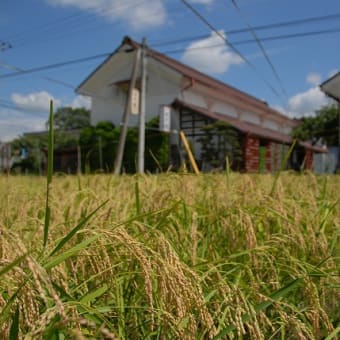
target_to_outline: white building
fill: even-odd
[[[280,166],[282,154],[292,142],[290,134],[293,128],[298,125],[298,121],[290,118],[269,107],[267,103],[217,80],[152,49],[147,49],[147,76],[146,121],[158,115],[163,106],[171,107],[171,129],[176,131],[183,130],[190,139],[194,147],[195,159],[201,160],[200,145],[198,141],[202,126],[217,120],[227,122],[237,130],[243,150],[242,170],[254,172],[258,171],[261,166],[268,171],[274,170]],[[104,120],[113,122],[116,126],[120,125],[126,101],[127,91],[129,84],[136,51],[142,46],[126,36],[116,51],[112,54],[87,77],[77,89],[77,93],[91,97],[92,101],[91,119],[92,125]],[[301,143],[296,147],[291,166],[295,163],[304,164],[307,168],[311,168],[312,153],[325,151],[305,143]],[[171,140],[172,145],[176,147],[180,143],[178,135],[174,134]],[[137,125],[138,116],[131,116],[129,125]],[[140,87],[140,77],[137,81],[137,88]]]

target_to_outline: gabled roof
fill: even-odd
[[[193,80],[198,83],[213,89],[219,93],[233,98],[252,107],[254,107],[260,110],[264,113],[267,113],[285,120],[291,124],[289,125],[298,125],[297,121],[288,117],[280,112],[269,107],[267,103],[255,97],[222,82],[203,73],[191,67],[165,55],[150,48],[147,48],[147,55],[157,61],[178,72],[189,79]],[[76,90],[76,92],[80,91],[81,87],[85,86],[86,84],[114,55],[119,52],[124,45],[128,45],[135,49],[140,48],[142,45],[128,37],[125,37],[119,47],[100,65],[80,84]]]
[[[327,80],[320,85],[321,90],[329,96],[336,100],[336,101],[340,102],[340,72],[337,72],[337,73]]]

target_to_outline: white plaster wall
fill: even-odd
[[[251,123],[259,125],[261,124],[261,120],[259,116],[253,113],[249,112],[242,112],[241,116],[241,120]]]
[[[92,97],[91,123],[92,125],[96,125],[99,121],[109,121],[113,122],[116,126],[120,124],[120,121],[123,113],[125,102],[125,95],[114,86],[106,86],[101,89],[96,95]]]
[[[205,109],[207,109],[207,103],[203,95],[200,94],[191,90],[187,90],[182,92],[182,100],[187,103],[190,104],[201,107]]]
[[[151,64],[148,68],[146,95],[146,122],[154,117],[159,115],[161,105],[171,105],[174,100],[179,96],[179,89],[180,77],[172,76],[167,74],[166,70],[162,69],[156,65]],[[116,126],[120,125],[124,110],[126,98],[126,93],[113,85],[102,87],[92,98],[92,104],[91,123],[94,125],[100,121],[107,120],[113,122]],[[131,115],[129,118],[129,126],[134,126],[138,124],[138,115]],[[124,78],[121,73],[118,80],[128,79],[128,77]]]
[[[238,116],[236,108],[226,103],[225,103],[217,101],[212,105],[212,111],[215,112],[227,115],[228,116],[234,117],[237,118]]]
[[[278,123],[267,119],[264,119],[263,122],[263,127],[266,128],[276,131],[280,131],[280,127]]]
[[[286,134],[290,134],[292,132],[292,128],[289,126],[283,126],[282,128],[282,132]]]

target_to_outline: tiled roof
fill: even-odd
[[[190,79],[194,79],[195,81],[220,92],[227,96],[230,96],[238,100],[243,103],[246,103],[262,111],[282,118],[296,126],[300,123],[296,120],[290,118],[278,111],[268,106],[266,102],[220,81],[201,72],[193,68],[178,61],[152,49],[148,48],[147,52],[149,56],[158,61],[177,71]],[[123,44],[128,44],[136,48],[140,47],[140,44],[128,37],[124,37]]]
[[[172,105],[175,107],[181,107],[186,108],[199,113],[210,118],[226,122],[238,130],[244,133],[249,134],[271,140],[279,143],[286,144],[290,144],[293,142],[293,138],[286,134],[268,129],[252,123],[240,120],[236,118],[232,117],[219,113],[210,111],[204,108],[194,105],[178,100],[176,100]],[[316,152],[320,152],[324,153],[328,151],[320,147],[314,146],[309,143],[305,142],[299,142],[299,145],[312,150]]]

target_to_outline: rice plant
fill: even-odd
[[[0,177],[0,337],[4,339],[229,339],[336,339],[340,333],[340,248],[339,243],[340,231],[339,176],[317,177],[311,173],[297,174],[283,171],[280,176],[236,174],[229,171],[225,174],[208,174],[197,176],[186,174],[169,174],[137,176],[87,175],[77,177],[58,175],[48,183],[49,219],[46,223],[46,178],[24,176]]]

